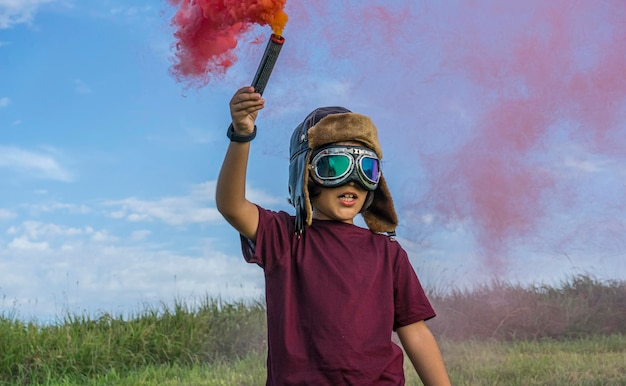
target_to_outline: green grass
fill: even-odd
[[[265,384],[265,356],[258,353],[251,353],[245,357],[232,361],[215,361],[211,363],[198,363],[194,365],[185,366],[177,364],[165,365],[151,365],[121,374],[114,370],[96,377],[91,378],[74,375],[69,375],[60,379],[55,377],[44,381],[40,385],[51,386],[108,386],[112,385],[123,386],[157,385],[162,386],[196,385],[201,386],[238,386],[257,385],[261,386]]]
[[[626,335],[611,335],[580,338],[571,338],[564,340],[498,341],[494,340],[484,341],[456,341],[442,340],[441,345],[453,385],[504,385],[508,386],[553,385],[626,385]],[[410,384],[419,385],[414,379]]]
[[[626,385],[626,336],[599,336],[560,341],[547,340],[522,342],[480,341],[456,341],[442,340],[441,345],[453,385],[504,385],[508,386],[559,385]],[[209,386],[264,385],[265,379],[264,355],[253,354],[231,362],[216,362],[212,364],[197,364],[193,366],[167,365],[145,367],[123,375],[114,371],[94,379],[73,376],[42,383],[47,386],[76,385],[98,386],[113,385],[127,386],[142,385],[204,385]],[[407,386],[422,385],[414,371],[407,363]]]
[[[12,312],[0,313],[0,385],[263,385],[265,377],[266,323],[264,305],[260,302],[223,302],[218,299],[205,298],[193,306],[177,300],[173,305],[145,306],[143,310],[133,315],[65,315],[52,325],[20,320]],[[438,339],[454,385],[626,385],[626,284],[622,282],[602,282],[588,276],[573,277],[558,287],[534,286],[527,287],[496,282],[471,290],[453,290],[446,294],[430,294],[439,316],[428,323]],[[421,385],[411,365],[406,361],[407,385]]]
[[[227,303],[207,298],[198,307],[191,307],[182,302],[177,302],[171,307],[163,305],[159,308],[148,307],[140,313],[127,317],[104,314],[98,317],[67,315],[55,325],[40,325],[34,322],[24,322],[10,316],[0,316],[0,384],[15,384],[19,385],[40,384],[56,379],[65,380],[70,379],[77,384],[85,384],[87,380],[107,376],[121,377],[150,369],[165,369],[172,366],[189,367],[204,363],[213,365],[239,359],[265,350],[265,307],[259,303]]]

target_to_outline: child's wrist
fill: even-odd
[[[227,136],[230,140],[232,142],[238,142],[242,143],[251,141],[252,140],[256,137],[257,130],[257,126],[255,124],[253,130],[251,133],[239,133],[235,132],[233,124],[231,123],[228,128],[227,131]]]

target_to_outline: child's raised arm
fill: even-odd
[[[248,239],[255,240],[258,226],[258,211],[256,205],[246,199],[245,195],[246,179],[246,174],[250,145],[250,140],[256,132],[255,121],[259,110],[264,107],[264,101],[259,93],[254,93],[253,87],[244,87],[236,91],[230,102],[230,110],[232,121],[231,127],[229,127],[231,142],[227,150],[218,178],[216,190],[216,201],[217,209],[236,230]]]

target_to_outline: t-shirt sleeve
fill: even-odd
[[[394,327],[394,331],[398,328],[420,321],[431,319],[436,315],[412,266],[405,251],[401,248],[395,271],[394,298],[395,306]]]
[[[290,242],[291,238],[294,233],[293,218],[285,212],[276,212],[257,206],[259,213],[259,221],[257,233],[256,243],[240,235],[241,240],[242,252],[245,260],[250,263],[254,263],[267,270],[273,265],[276,260],[290,252]]]

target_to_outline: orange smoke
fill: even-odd
[[[233,51],[236,47],[239,39],[243,34],[250,31],[254,25],[267,25],[271,27],[274,34],[281,35],[288,19],[287,15],[284,10],[286,0],[167,0],[174,6],[178,8],[170,24],[176,28],[174,35],[176,39],[174,63],[171,68],[172,75],[180,82],[205,86],[212,77],[223,75],[229,67],[233,65],[237,59]]]

